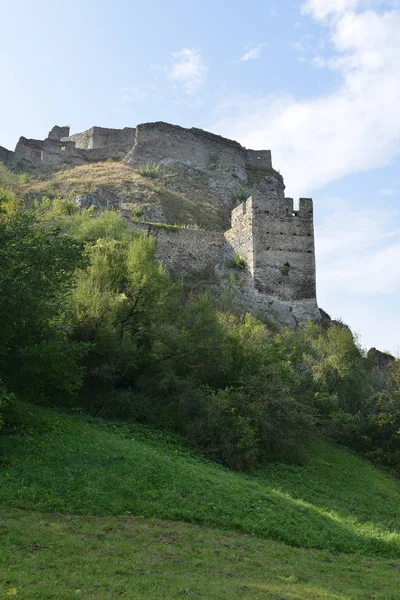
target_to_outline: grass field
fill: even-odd
[[[148,600],[190,598],[224,599],[307,600],[398,600],[399,594],[400,561],[293,548],[284,544],[247,535],[176,522],[130,517],[91,517],[55,515],[21,511],[0,511],[0,542],[4,550],[0,556],[0,598],[9,598],[15,591],[17,599],[36,600],[83,598],[93,600],[109,600],[118,598]]]
[[[0,480],[0,544],[2,548],[0,563],[0,599],[17,593],[19,598],[178,598],[183,597],[301,599],[400,599],[400,482],[344,450],[316,440],[312,445],[307,466],[270,465],[256,475],[239,474],[204,460],[174,436],[140,427],[98,421],[21,404],[17,410],[24,423],[23,434],[0,436],[1,465]]]

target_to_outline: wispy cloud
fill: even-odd
[[[175,85],[179,87],[185,93],[189,95],[197,94],[204,85],[206,80],[207,71],[208,69],[200,51],[195,49],[188,48],[184,48],[179,51],[172,54],[173,60],[172,64],[167,69],[168,79]]]
[[[378,192],[379,195],[384,196],[391,196],[395,194],[396,192],[397,191],[391,188],[383,188],[385,189],[380,189]]]
[[[339,290],[352,294],[365,294],[386,295],[400,291],[400,272],[397,266],[400,260],[400,211],[362,210],[352,212],[344,211],[336,212],[330,215],[318,226],[316,242],[319,279],[319,285],[324,291],[324,295],[328,297],[335,294]]]
[[[362,342],[368,346],[375,345],[381,349],[394,350],[399,344],[398,334],[400,323],[395,295],[400,291],[400,273],[398,266],[400,259],[400,210],[367,209],[347,211],[340,208],[319,223],[316,229],[316,247],[318,294],[319,304],[333,316],[341,317],[355,329],[362,332]],[[342,207],[348,204],[348,199],[335,199],[332,203]]]
[[[304,100],[289,94],[281,94],[262,97],[244,96],[232,96],[217,108],[211,128],[216,132],[237,139],[248,147],[259,148],[272,148],[275,165],[284,167],[291,194],[309,193],[330,181],[351,173],[385,165],[398,153],[400,136],[400,80],[398,76],[400,65],[400,8],[388,11],[362,10],[363,6],[371,6],[367,0],[309,0],[303,4],[303,10],[321,24],[332,48],[331,54],[315,61],[316,65],[334,70],[339,76],[339,85],[329,93]]]
[[[362,2],[364,0],[307,0],[303,5],[302,12],[306,14],[310,14],[317,19],[323,19],[332,14],[339,15],[349,11],[355,10]]]
[[[245,49],[245,51],[240,60],[243,61],[247,61],[256,59],[260,58],[263,47],[264,48],[269,44],[265,42],[262,42],[254,45],[252,44],[248,44]]]

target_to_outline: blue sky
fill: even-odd
[[[334,317],[340,317],[361,335],[361,344],[398,352],[400,348],[400,63],[400,1],[394,0],[250,0],[246,3],[235,0],[151,0],[147,3],[127,0],[0,0],[1,49],[0,144],[12,149],[20,136],[43,138],[54,124],[69,124],[74,133],[95,125],[114,127],[134,126],[141,122],[162,120],[186,126],[201,127],[237,140],[253,149],[272,149],[273,163],[285,177],[288,196],[313,196],[316,215],[317,279],[319,305]]]

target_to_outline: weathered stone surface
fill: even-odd
[[[64,141],[73,141],[78,149],[82,149],[87,150],[105,148],[109,146],[117,146],[126,153],[131,150],[135,141],[136,133],[136,128],[115,129],[98,127],[92,127],[87,131],[69,136],[69,132],[64,136]]]
[[[48,135],[49,140],[50,139],[59,141],[63,138],[68,138],[68,137],[70,133],[70,127],[68,126],[60,126],[62,127],[55,125],[51,130]]]
[[[11,151],[1,146],[0,147],[0,162],[6,165],[11,165],[14,161],[14,152]]]

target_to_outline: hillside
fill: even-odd
[[[93,204],[98,207],[120,209],[126,218],[185,225],[197,225],[205,229],[223,230],[229,228],[230,211],[191,194],[189,190],[178,191],[181,178],[178,172],[157,170],[143,171],[145,175],[127,165],[125,161],[108,161],[73,167],[66,166],[56,169],[44,169],[32,172],[25,180],[24,176],[18,187],[18,192],[27,199],[40,199],[44,196],[77,199],[79,206],[88,207]],[[199,193],[201,185],[200,181],[196,183]],[[234,207],[235,198],[233,194],[231,202]]]
[[[228,598],[240,589],[240,597],[255,598],[268,591],[270,598],[359,598],[372,585],[370,598],[395,598],[394,585],[400,558],[399,508],[400,490],[399,482],[344,450],[315,439],[307,466],[270,465],[255,475],[238,474],[205,460],[173,436],[142,427],[66,415],[46,409],[20,404],[17,417],[24,421],[24,434],[0,436],[3,466],[0,476],[1,543],[12,552],[3,554],[2,563],[7,577],[0,588],[3,592],[15,585],[21,598],[70,598],[72,589],[79,589],[83,580],[82,598],[97,598],[96,585],[102,590],[102,598],[113,598],[118,589],[125,597],[145,598],[150,589],[152,598],[176,598],[186,587],[194,593],[208,584],[209,570],[213,571],[210,598]],[[83,572],[69,577],[82,559],[86,562]],[[191,526],[161,522],[153,519],[165,519],[196,524]],[[160,579],[160,569],[168,563],[167,580]],[[43,592],[36,580],[43,577]],[[62,580],[55,577],[62,566]],[[126,574],[135,574],[134,584]],[[59,547],[60,534],[65,542]]]

